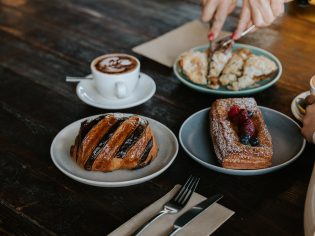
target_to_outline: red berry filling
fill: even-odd
[[[245,109],[240,109],[240,107],[236,105],[233,105],[230,109],[228,113],[228,116],[231,122],[238,127],[238,129],[240,137],[241,142],[246,145],[250,143],[250,144],[254,143],[254,142],[249,142],[250,140],[254,140],[256,145],[251,145],[256,147],[259,143],[259,141],[256,137],[255,138],[256,134],[255,126],[252,119],[251,120],[252,116],[253,115],[249,116],[249,112]]]
[[[251,137],[253,137],[255,134],[255,127],[253,121],[251,119],[247,119],[245,122],[241,123],[240,130],[242,135],[246,134],[250,136]]]
[[[228,115],[230,119],[231,119],[238,116],[238,115],[240,111],[240,107],[236,105],[233,105],[230,109]]]

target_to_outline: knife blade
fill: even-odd
[[[180,230],[187,224],[191,221],[198,215],[205,210],[214,203],[220,200],[224,196],[221,194],[217,194],[203,201],[190,209],[178,218],[175,222],[173,226],[173,228],[170,234],[168,235],[170,236],[174,235]]]

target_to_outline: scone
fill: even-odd
[[[130,116],[118,113],[113,113],[100,116],[91,120],[86,120],[82,122],[79,132],[75,140],[75,144],[71,148],[70,153],[75,162],[80,166],[86,170],[101,171],[111,171],[119,169],[133,169],[143,167],[147,165],[157,156],[158,150],[156,139],[149,125],[148,121],[138,116]]]
[[[276,63],[270,59],[264,56],[259,56],[252,53],[250,49],[246,48],[241,48],[232,52],[233,42],[220,48],[215,48],[215,50],[199,51],[189,51],[181,55],[179,61],[179,66],[190,81],[201,85],[205,85],[212,89],[218,89],[223,86],[230,90],[239,90],[254,86],[261,80],[268,78],[274,74],[278,70]],[[211,59],[209,65],[208,64],[209,56]]]
[[[207,77],[208,81],[208,86],[213,89],[218,89],[220,86],[219,79],[220,75],[228,62],[232,56],[232,42],[224,47],[217,49],[212,53],[211,57],[209,73]]]
[[[256,80],[260,80],[269,77],[276,72],[277,68],[277,66],[275,62],[264,56],[260,56],[252,54],[248,58],[245,63],[244,68],[243,75],[252,77]]]
[[[268,131],[261,112],[253,98],[229,98],[227,99],[219,99],[213,102],[209,115],[210,123],[210,132],[215,152],[219,162],[224,168],[237,169],[257,169],[269,167],[272,163],[272,156],[273,154],[271,137]]]
[[[249,49],[245,48],[242,48],[235,51],[230,59],[227,63],[223,70],[222,74],[224,75],[231,74],[235,75],[238,77],[240,77],[242,75],[243,71],[243,67],[248,57],[252,55],[252,53]]]
[[[193,82],[199,84],[206,85],[207,83],[206,74],[207,76],[208,64],[207,53],[198,51],[189,51],[183,54],[182,54],[179,60],[179,65],[187,77]]]
[[[228,85],[228,89],[236,91],[252,86],[254,86],[257,81],[251,76],[245,75],[243,76],[242,76]]]
[[[250,50],[246,48],[242,48],[233,52],[232,56],[225,66],[223,70],[222,74],[219,79],[221,85],[225,86],[231,84],[236,81],[237,81],[237,78],[241,76],[243,72],[243,68],[245,63],[248,58],[252,54]]]

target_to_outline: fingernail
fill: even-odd
[[[231,37],[234,41],[236,38],[236,32],[233,32],[231,36]]]
[[[208,40],[211,41],[214,39],[214,34],[212,32],[208,34]]]

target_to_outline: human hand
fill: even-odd
[[[236,0],[202,0],[201,2],[203,10],[202,11],[202,20],[206,22],[213,21],[213,24],[209,32],[208,37],[209,40],[214,40],[219,34],[225,21],[227,16],[235,9],[236,4]]]
[[[284,3],[291,0],[243,0],[243,3],[239,21],[236,31],[233,33],[232,38],[234,39],[238,39],[242,33],[244,31],[252,25],[254,24],[257,27],[265,27],[270,25],[276,18],[284,13]]]
[[[303,125],[302,130],[301,130],[303,135],[306,139],[307,141],[311,142],[315,142],[315,140],[313,140],[313,136],[315,131],[315,103],[311,104],[313,105],[308,105],[306,109],[306,113],[303,119]]]
[[[315,103],[315,95],[308,95],[304,100],[306,105],[311,105]]]

